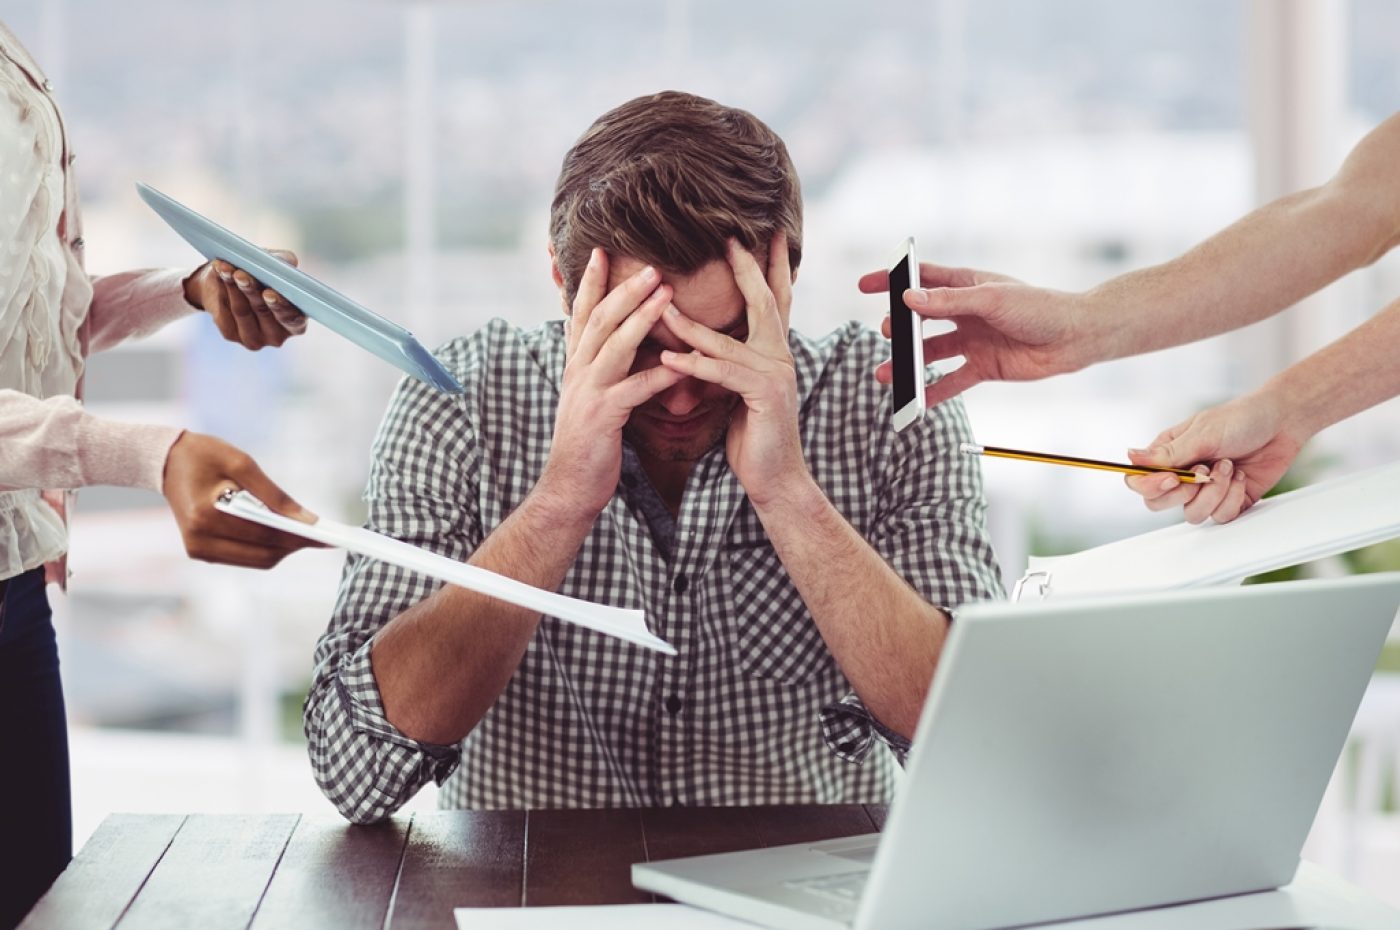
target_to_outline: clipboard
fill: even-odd
[[[276,513],[247,491],[228,489],[215,501],[215,507],[224,513],[337,548],[341,548],[419,573],[641,646],[674,657],[678,650],[648,630],[643,611],[606,606],[547,591],[485,569],[463,563],[372,531],[320,518],[314,523],[306,523]]]
[[[277,290],[311,319],[410,375],[446,393],[461,394],[464,388],[409,331],[363,307],[305,272],[281,260],[148,185],[137,182],[138,195],[169,225],[208,260],[224,260],[254,275],[264,286]]]
[[[1231,523],[1193,525],[1185,522],[1069,555],[1030,558],[1027,570],[1013,588],[1012,600],[1038,600],[1052,597],[1119,594],[1238,584],[1250,576],[1308,562],[1400,537],[1400,466],[1400,461],[1326,481],[1262,500]]]

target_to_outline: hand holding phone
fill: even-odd
[[[919,284],[913,237],[906,239],[889,274],[889,294],[892,364],[893,368],[892,423],[897,432],[920,420],[925,408],[925,371],[920,317],[914,314],[903,301],[905,291]]]

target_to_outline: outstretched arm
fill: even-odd
[[[995,274],[926,264],[921,267],[921,287],[905,292],[906,303],[923,317],[953,321],[958,329],[924,340],[927,361],[964,356],[967,364],[928,388],[928,401],[932,405],[986,380],[1032,380],[1079,369],[1095,362],[1156,350],[1212,336],[1262,319],[1291,305],[1352,270],[1373,262],[1400,241],[1400,117],[1397,113],[1372,131],[1354,148],[1336,176],[1321,187],[1289,195],[1256,210],[1178,258],[1164,264],[1122,275],[1082,294],[1032,287]],[[859,285],[864,292],[882,292],[888,288],[887,272],[865,274]],[[876,377],[888,382],[891,373],[888,361],[877,368]]]
[[[1181,506],[1189,522],[1228,522],[1259,500],[1283,475],[1305,442],[1319,431],[1400,393],[1400,367],[1393,362],[1400,351],[1400,301],[1396,301],[1358,328],[1280,373],[1255,392],[1198,414],[1158,436],[1147,450],[1129,452],[1138,464],[1188,466],[1198,462],[1213,462],[1211,484],[1181,484],[1171,475],[1128,478],[1128,485],[1143,496],[1153,511]]]

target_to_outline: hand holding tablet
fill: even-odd
[[[412,376],[446,393],[462,393],[462,386],[431,353],[406,330],[340,294],[313,277],[215,223],[148,185],[137,183],[138,192],[144,201],[188,242],[209,260],[223,260],[256,276],[263,285],[277,291],[310,318]]]

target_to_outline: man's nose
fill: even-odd
[[[703,399],[704,383],[697,379],[687,377],[658,395],[659,402],[672,417],[681,418],[686,417],[696,409]]]

